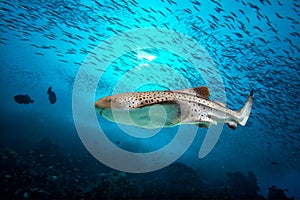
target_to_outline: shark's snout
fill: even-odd
[[[112,98],[111,96],[107,96],[107,97],[102,98],[97,101],[96,100],[95,107],[97,109],[111,109],[112,105]]]

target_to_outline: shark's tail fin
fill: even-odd
[[[242,109],[237,112],[240,120],[239,123],[240,125],[245,126],[246,123],[248,119],[252,108],[253,98],[253,89],[250,93],[246,102]]]

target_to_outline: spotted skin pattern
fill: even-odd
[[[178,117],[178,123],[185,124],[195,124],[199,126],[208,128],[212,125],[216,125],[219,122],[228,124],[229,128],[235,129],[238,124],[244,125],[248,118],[252,107],[252,97],[253,93],[251,93],[245,105],[241,111],[234,111],[227,108],[221,103],[209,100],[209,91],[207,87],[199,87],[197,88],[192,88],[183,90],[165,91],[137,92],[119,94],[102,98],[95,103],[95,107],[99,109],[124,109],[133,110],[143,108],[143,107],[160,104],[158,105],[177,104],[180,108],[180,112],[177,113]]]

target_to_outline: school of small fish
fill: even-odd
[[[228,93],[232,94],[228,101],[228,106],[232,107],[243,104],[243,100],[235,97],[240,96],[246,96],[250,89],[255,89],[255,108],[252,112],[253,121],[259,122],[263,135],[260,144],[272,148],[271,138],[277,138],[283,151],[288,150],[294,154],[288,156],[292,167],[299,165],[300,143],[299,109],[300,101],[300,32],[300,2],[296,0],[287,1],[279,0],[272,1],[268,0],[247,1],[239,0],[224,2],[217,0],[204,1],[192,0],[181,2],[173,0],[164,0],[148,3],[136,0],[86,1],[56,0],[52,1],[32,0],[24,0],[14,1],[0,0],[0,14],[1,18],[0,37],[0,43],[1,49],[17,40],[22,41],[24,45],[33,48],[37,58],[50,56],[66,67],[57,71],[58,76],[71,88],[73,84],[74,77],[85,56],[91,52],[100,42],[114,35],[134,28],[153,27],[172,29],[187,35],[195,40],[205,48],[213,59],[221,73]],[[122,77],[129,69],[136,66],[135,62],[143,58],[145,63],[139,67],[147,66],[153,59],[157,62],[172,66],[176,63],[174,68],[196,85],[206,85],[194,73],[193,66],[178,56],[150,49],[144,51],[144,55],[152,55],[152,57],[136,57],[134,53],[128,53],[111,64],[113,71],[106,76]],[[37,72],[31,74],[25,69],[21,71],[10,69],[7,78],[11,80],[17,75],[28,78],[34,83],[40,81],[46,74]],[[111,87],[110,79],[101,86],[107,88]],[[107,57],[96,58],[98,62],[107,61]],[[164,72],[162,68],[162,77]]]

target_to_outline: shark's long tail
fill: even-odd
[[[240,125],[245,126],[246,123],[249,117],[252,107],[253,99],[253,94],[254,92],[253,89],[250,93],[246,102],[242,109],[237,112],[240,120],[239,123]]]

